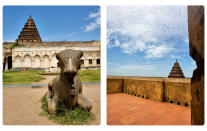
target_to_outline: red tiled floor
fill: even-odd
[[[139,97],[126,94],[122,93],[118,93],[116,94],[108,94],[107,97],[107,124],[110,125],[190,125],[191,123],[191,109],[188,107],[180,106],[168,103],[164,103],[146,99],[140,98]]]

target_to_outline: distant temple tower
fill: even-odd
[[[185,78],[185,77],[179,64],[176,59],[176,63],[175,61],[174,65],[171,70],[170,75],[169,73],[168,78]]]
[[[30,16],[27,21],[25,25],[24,26],[24,27],[20,33],[20,35],[19,35],[17,40],[16,38],[16,42],[40,42],[42,41],[40,37],[39,33],[34,22],[34,21],[31,16]]]

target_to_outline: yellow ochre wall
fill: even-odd
[[[166,102],[173,103],[178,105],[189,106],[191,105],[191,86],[190,79],[185,79],[165,78],[154,78],[134,77],[111,77],[111,76],[107,78],[107,94],[118,93],[125,93],[137,96],[142,98],[149,99],[162,102]]]

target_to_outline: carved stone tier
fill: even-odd
[[[180,67],[179,63],[178,63],[176,59],[176,62],[174,64],[174,66],[173,66],[171,71],[169,75],[168,74],[168,78],[185,78],[185,77],[183,73],[181,68]]]
[[[25,27],[21,29],[23,30],[19,33],[21,34],[19,35],[17,40],[15,41],[18,42],[40,42],[42,41],[40,37],[39,33],[34,22],[34,21],[30,15],[30,19],[29,17],[26,23],[24,26]]]

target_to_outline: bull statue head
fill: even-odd
[[[61,69],[61,75],[67,74],[76,75],[80,66],[81,62],[80,63],[80,59],[83,55],[83,52],[78,50],[75,50],[69,49],[67,50],[66,50],[56,54],[56,57],[59,62],[58,61],[58,65]]]

